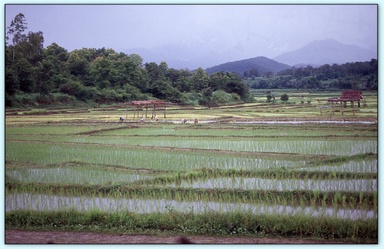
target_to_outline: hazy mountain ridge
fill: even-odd
[[[245,72],[254,69],[259,73],[274,72],[278,72],[289,68],[291,67],[287,65],[282,63],[277,62],[266,57],[259,56],[261,57],[257,57],[231,62],[229,62],[208,68],[206,70],[207,73],[213,73],[222,71],[227,72],[237,73],[242,75]]]
[[[229,55],[230,51],[218,51],[212,47],[206,46],[203,44],[198,44],[194,46],[190,44],[182,43],[178,43],[174,44],[170,44],[164,45],[150,49],[140,48],[135,48],[123,51],[128,54],[135,53],[140,55],[143,59],[144,63],[149,62],[155,62],[159,64],[160,62],[165,61],[169,67],[177,69],[183,69],[187,68],[191,70],[194,70],[200,67],[204,68],[219,64],[224,62],[231,61],[233,57]]]
[[[322,40],[314,41],[310,43],[302,48],[283,54],[273,58],[273,60],[293,66],[299,64],[307,64],[316,65],[320,66],[326,64],[342,64],[350,62],[365,61],[369,61],[372,59],[377,59],[377,53],[368,49],[364,49],[358,46],[354,45],[347,45],[331,39]]]
[[[343,64],[348,62],[365,61],[369,61],[372,59],[377,59],[377,52],[359,47],[355,45],[347,45],[331,39],[314,41],[299,49],[279,55],[271,59],[261,56],[255,57],[248,59],[235,60],[235,51],[239,48],[226,49],[222,51],[217,51],[211,47],[200,44],[194,47],[190,44],[170,44],[150,49],[138,48],[126,50],[125,53],[137,53],[143,58],[144,62],[154,62],[159,63],[164,60],[170,68],[183,69],[187,68],[191,70],[197,69],[198,67],[207,68],[208,72],[216,71],[219,67],[223,71],[229,71],[239,73],[243,73],[255,68],[258,72],[263,72],[267,71],[276,72],[283,70],[292,66],[299,67],[304,67],[308,65],[315,67],[327,64]]]

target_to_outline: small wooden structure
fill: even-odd
[[[148,118],[148,108],[152,108],[152,115],[151,117],[152,119],[156,117],[156,110],[160,108],[163,108],[164,118],[166,118],[166,106],[169,105],[174,105],[174,103],[162,101],[163,100],[145,100],[141,101],[132,101],[127,105],[133,107],[133,117],[135,118],[137,112],[137,116],[139,119],[140,115],[140,111],[141,113],[141,118],[143,118],[144,116],[144,111],[145,109],[145,118]]]
[[[357,102],[357,106],[360,107],[360,101],[362,100],[364,107],[366,106],[366,103],[363,95],[361,90],[344,90],[338,98],[328,98],[327,101],[330,105],[326,106],[319,106],[321,114],[322,112],[322,108],[329,107],[331,108],[333,114],[334,112],[334,105],[340,104],[342,115],[344,114],[344,108],[348,107],[347,106],[347,103],[350,102],[350,104],[354,114],[355,114],[355,102]],[[317,101],[320,103],[320,100]]]

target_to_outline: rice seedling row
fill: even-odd
[[[358,220],[377,219],[377,213],[372,210],[365,210],[322,207],[292,207],[288,205],[267,205],[243,203],[229,203],[206,201],[183,202],[172,200],[160,199],[156,200],[152,199],[131,199],[119,198],[119,199],[99,197],[70,197],[23,193],[25,194],[13,194],[9,193],[6,200],[6,212],[19,210],[46,211],[72,209],[80,211],[89,211],[94,209],[105,212],[114,212],[123,211],[139,213],[163,213],[168,211],[172,211],[188,213],[189,212],[193,214],[198,213],[216,212],[220,213],[237,212],[248,213],[252,215],[259,214],[266,214],[287,215],[295,218],[296,215],[313,217],[330,217],[338,219],[347,219]]]

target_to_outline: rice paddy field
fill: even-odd
[[[87,231],[119,233],[228,236],[284,238],[314,238],[329,241],[378,244],[378,148],[377,93],[369,93],[367,99],[367,106],[350,110],[320,113],[316,103],[300,103],[300,93],[289,98],[295,103],[252,103],[213,108],[169,106],[164,117],[161,111],[157,122],[143,111],[139,117],[126,106],[108,106],[96,108],[8,109],[5,116],[5,229]],[[183,117],[189,120],[185,125],[180,122]],[[199,120],[198,124],[192,123],[194,118]],[[313,99],[323,97],[311,95]],[[121,123],[118,117],[125,117]]]

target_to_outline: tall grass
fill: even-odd
[[[298,215],[294,220],[291,215],[260,214],[256,216],[242,212],[234,212],[230,214],[213,212],[198,214],[187,214],[174,211],[166,213],[137,214],[124,211],[111,213],[95,210],[85,212],[73,210],[41,212],[33,211],[17,211],[6,213],[5,220],[6,228],[23,227],[30,228],[43,227],[47,229],[99,231],[122,233],[141,233],[149,231],[158,231],[192,235],[219,235],[267,237],[296,237],[307,238],[311,237],[344,241],[352,241],[356,243],[377,243],[378,235],[378,224],[374,219],[362,220],[335,219],[331,217],[316,217],[310,218]]]

